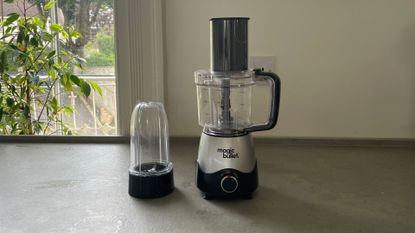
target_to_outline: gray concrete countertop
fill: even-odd
[[[127,192],[129,153],[129,145],[115,144],[4,144],[0,146],[0,232],[216,232],[319,232],[404,233],[415,232],[415,148],[336,147],[310,146],[287,146],[257,145],[257,151],[260,185],[252,200],[215,200],[207,201],[201,198],[194,183],[194,164],[198,145],[174,144],[171,148],[171,156],[174,163],[176,189],[171,195],[159,199],[143,200],[131,198]]]

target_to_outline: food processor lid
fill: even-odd
[[[218,18],[213,18],[210,20],[211,52],[211,71],[222,72],[243,71],[248,69],[248,17],[222,17]]]
[[[253,85],[255,84],[253,71],[248,70],[244,71],[234,72],[213,72],[209,70],[198,70],[194,72],[195,78],[195,84],[199,86],[218,87],[238,87],[240,88]]]

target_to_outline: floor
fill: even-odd
[[[374,233],[406,233],[415,232],[415,148],[350,147],[257,145],[257,152],[260,185],[252,200],[203,200],[194,184],[194,163],[198,146],[179,143],[171,145],[172,160],[174,164],[176,189],[171,195],[159,199],[145,200],[131,198],[127,193],[129,146],[120,144],[12,144],[0,143],[0,232],[179,232],[275,232],[292,233],[296,232],[319,233],[351,232]]]

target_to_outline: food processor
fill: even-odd
[[[197,88],[198,120],[203,129],[200,141],[197,162],[196,182],[204,198],[208,199],[216,197],[243,198],[250,198],[258,185],[257,163],[251,133],[256,131],[269,130],[276,125],[278,116],[280,97],[280,79],[275,73],[265,72],[259,69],[253,70],[248,69],[248,17],[227,17],[225,18],[214,18],[210,19],[211,66],[210,70],[199,70],[195,72],[195,81]],[[269,118],[267,122],[261,123],[254,123],[251,119],[251,98],[252,88],[259,83],[267,83],[271,88],[271,103],[269,107]]]

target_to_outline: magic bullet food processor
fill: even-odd
[[[197,86],[198,118],[203,130],[200,141],[197,163],[197,186],[201,191],[205,198],[218,197],[244,197],[249,198],[256,189],[258,185],[257,163],[251,133],[256,131],[269,130],[276,125],[278,116],[280,96],[280,78],[274,73],[248,69],[248,17],[232,17],[230,18],[214,18],[210,20],[211,70],[199,70],[195,72],[195,82]],[[255,124],[251,119],[251,98],[252,88],[261,81],[270,84],[272,95],[268,122]]]

